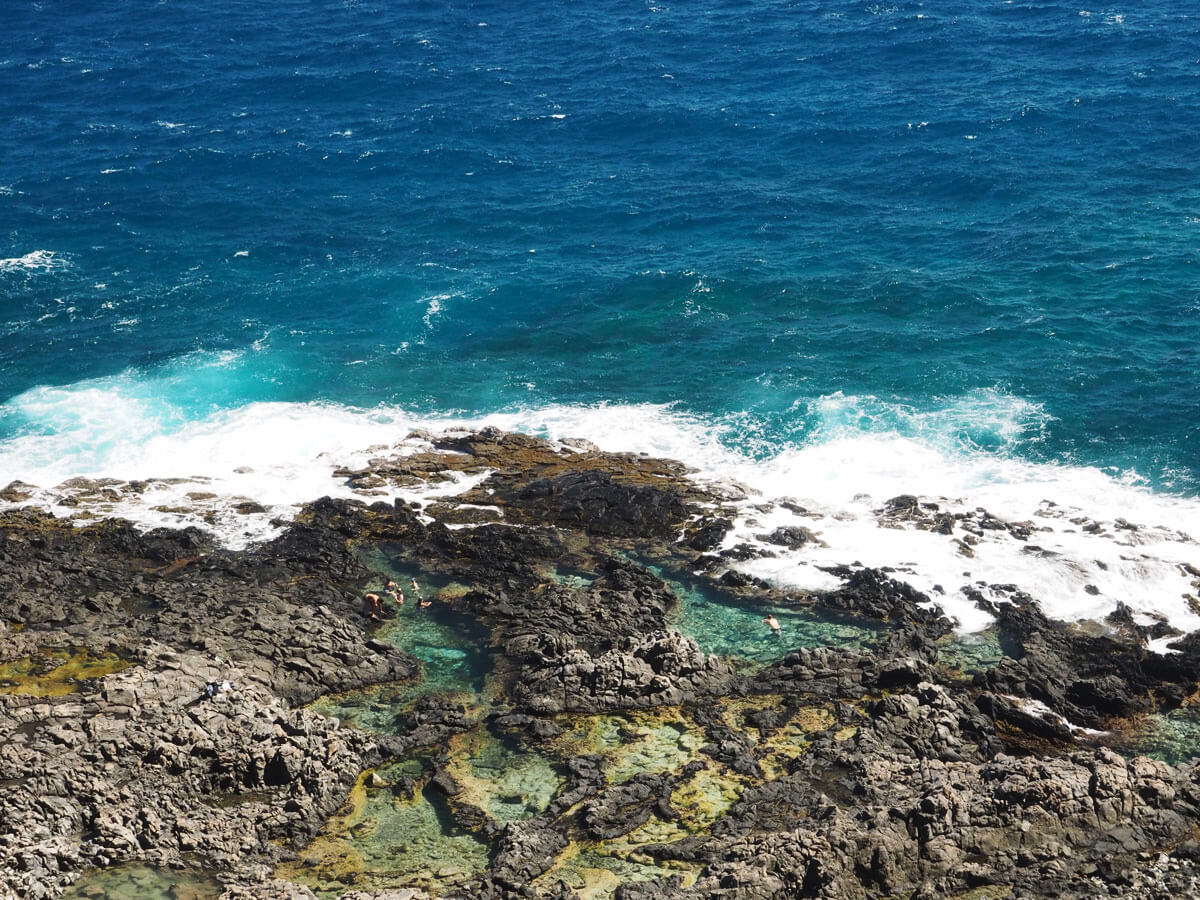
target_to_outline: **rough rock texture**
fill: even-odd
[[[1118,754],[1076,727],[1133,728],[1138,714],[1186,703],[1197,690],[1200,639],[1184,635],[1169,658],[1147,652],[1145,638],[1169,632],[1122,617],[1090,630],[1045,619],[1033,598],[994,584],[987,604],[1012,655],[970,680],[938,665],[950,622],[900,575],[847,563],[832,570],[843,586],[825,594],[781,592],[736,570],[736,561],[772,550],[722,546],[736,516],[737,488],[701,490],[676,463],[491,431],[430,436],[422,453],[381,457],[341,476],[361,491],[476,475],[476,486],[419,510],[405,503],[316,500],[275,541],[240,552],[223,551],[197,530],[140,532],[118,520],[80,527],[24,509],[0,514],[0,664],[0,787],[0,897],[55,898],[85,870],[130,862],[218,871],[226,899],[314,897],[311,889],[276,876],[357,792],[389,790],[397,802],[440,797],[447,830],[472,833],[488,846],[488,866],[450,894],[461,897],[646,900],[827,898],[1186,897],[1200,892],[1200,786],[1195,768]],[[378,636],[360,601],[372,577],[356,550],[380,546],[455,584],[438,602],[478,624],[493,655],[488,692],[471,703],[429,695],[396,711],[394,735],[361,732],[303,707],[316,697],[420,677],[420,664]],[[750,668],[710,656],[672,628],[680,600],[657,571],[697,574],[736,603],[832,611],[885,629],[874,650],[792,647],[771,664]],[[558,788],[530,814],[508,819],[466,788],[454,746],[476,733],[554,761]],[[972,536],[990,528],[1028,542],[1036,527],[976,513],[949,516],[927,501],[904,494],[875,513],[884,524]],[[415,884],[366,889],[350,873],[341,896],[350,900],[425,900]],[[799,525],[761,536],[766,543],[796,551],[820,537]],[[65,487],[80,504],[137,485],[83,481]],[[399,759],[424,761],[392,785],[362,772]],[[19,503],[33,488],[12,483],[2,496]],[[53,681],[67,658],[78,675]],[[205,698],[204,686],[225,681],[231,686]]]

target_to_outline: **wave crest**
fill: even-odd
[[[1048,419],[1037,405],[997,392],[974,392],[926,412],[869,398],[833,395],[802,404],[820,416],[816,431],[764,454],[739,442],[749,426],[747,414],[715,420],[661,405],[549,405],[474,417],[423,415],[393,406],[364,409],[324,403],[255,402],[190,417],[170,396],[191,397],[210,378],[240,364],[237,356],[202,354],[148,384],[140,373],[27,392],[0,407],[10,437],[0,442],[0,472],[40,488],[31,501],[69,516],[80,508],[62,505],[64,483],[74,477],[153,480],[149,489],[94,510],[97,515],[121,515],[147,526],[192,524],[215,532],[232,547],[267,538],[303,503],[324,495],[355,496],[335,469],[363,467],[372,456],[429,447],[411,431],[492,426],[554,439],[583,438],[605,449],[676,458],[694,469],[694,479],[720,489],[734,525],[725,545],[745,543],[771,553],[735,565],[782,585],[816,590],[836,584],[825,569],[848,564],[885,568],[934,598],[968,632],[990,622],[967,593],[1012,584],[1036,597],[1047,614],[1060,619],[1101,618],[1122,602],[1147,619],[1161,617],[1189,630],[1200,627],[1194,608],[1200,559],[1200,500],[1146,491],[1131,473],[1119,478],[1091,466],[1029,462],[979,445],[1007,446]],[[769,535],[788,526],[803,526],[817,538],[793,549],[771,542]],[[887,502],[898,495],[916,496],[922,516],[896,517]],[[1002,527],[980,527],[985,515]],[[262,508],[247,514],[248,500]]]
[[[69,265],[68,261],[53,250],[38,249],[19,257],[0,259],[0,274],[24,271],[28,272],[39,271],[47,271],[65,268]]]

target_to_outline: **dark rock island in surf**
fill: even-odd
[[[2,513],[0,536],[0,897],[108,896],[105,878],[187,885],[192,897],[505,898],[668,900],[687,898],[1186,897],[1200,892],[1200,788],[1194,768],[1111,750],[1148,715],[1193,703],[1200,655],[1194,634],[1168,656],[1147,652],[1148,629],[1119,614],[1101,628],[1055,623],[1015,587],[1004,604],[986,598],[1004,654],[969,675],[949,663],[954,629],[927,597],[892,576],[846,560],[833,592],[781,591],[730,566],[756,548],[722,548],[733,514],[721,492],[696,486],[679,463],[489,431],[431,437],[428,452],[382,457],[341,477],[361,492],[444,480],[456,473],[485,477],[463,493],[425,505],[321,499],[310,504],[273,541],[241,551],[224,550],[197,529],[140,532],[122,521],[77,524],[25,508]],[[780,642],[767,663],[711,656],[680,627],[681,583],[697,584],[756,618],[771,610],[872,629],[871,648],[829,646],[762,629],[745,640]],[[365,616],[362,597],[391,577],[418,579],[431,605],[385,603],[383,623]],[[763,535],[767,544],[798,548],[820,536],[798,528]],[[917,497],[895,498],[886,515],[923,516]]]

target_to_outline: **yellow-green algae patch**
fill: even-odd
[[[75,647],[68,649],[46,649],[34,655],[0,664],[0,693],[27,694],[42,697],[64,696],[79,690],[81,681],[94,679],[129,668],[133,663],[112,652],[106,652],[94,655],[86,648]]]
[[[485,869],[489,860],[489,847],[472,835],[456,829],[440,796],[423,790],[418,782],[412,798],[394,795],[390,785],[420,772],[420,762],[410,760],[373,772],[362,773],[351,791],[345,807],[300,854],[300,860],[278,867],[277,876],[310,886],[320,897],[335,898],[350,887],[377,890],[401,887],[418,887],[435,896],[453,893]]]
[[[671,807],[678,812],[681,824],[692,833],[705,832],[727,812],[740,797],[751,779],[728,771],[719,771],[713,764],[708,764],[672,792]]]
[[[587,716],[562,716],[555,721],[565,732],[550,743],[559,757],[586,754],[600,755],[609,783],[620,784],[639,774],[677,773],[688,763],[699,760],[706,764],[673,789],[671,804],[678,814],[678,821],[666,821],[654,816],[624,835],[605,841],[572,840],[549,870],[533,882],[541,890],[551,889],[560,879],[582,900],[611,900],[621,883],[658,879],[675,874],[681,877],[685,886],[696,882],[701,866],[687,863],[657,860],[644,851],[651,845],[670,844],[705,831],[738,800],[750,778],[725,771],[700,751],[707,740],[702,729],[684,709],[674,707]]]
[[[959,894],[952,895],[948,900],[1003,900],[1012,896],[1012,887],[1005,885],[989,885],[972,889]]]
[[[815,736],[832,731],[837,723],[832,708],[827,705],[817,705],[797,708],[789,711],[786,719],[772,729],[760,729],[748,723],[747,718],[751,714],[768,710],[783,710],[785,700],[779,695],[760,695],[752,697],[723,700],[718,703],[724,723],[730,728],[742,731],[753,741],[753,753],[768,780],[778,778],[787,772],[789,764],[803,754]],[[857,731],[852,725],[833,732],[835,740],[846,740]]]
[[[556,723],[564,729],[564,734],[555,740],[555,750],[563,757],[585,754],[599,754],[605,759],[605,775],[611,783],[620,784],[639,774],[658,774],[675,771],[700,755],[700,749],[707,741],[702,729],[678,707],[669,707],[601,715],[560,717]]]
[[[449,746],[450,759],[448,770],[462,790],[455,798],[456,802],[468,803],[485,811],[498,822],[503,823],[531,818],[545,810],[565,781],[551,762],[539,752],[515,749],[482,728],[452,737]]]
[[[639,852],[639,847],[654,843],[665,843],[681,836],[679,830],[668,823],[661,823],[653,818],[645,825],[621,839],[602,843],[572,842],[563,852],[552,868],[534,880],[533,886],[540,891],[551,889],[561,880],[582,900],[611,900],[620,885],[627,882],[644,882],[672,875],[680,876],[686,888],[695,882],[701,869],[701,865],[670,861],[658,862]],[[641,840],[637,843],[630,839],[636,835]]]
[[[222,892],[222,887],[213,880],[195,873],[171,872],[140,865],[132,865],[87,872],[64,893],[64,900],[161,900],[215,900]]]

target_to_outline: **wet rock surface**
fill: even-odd
[[[79,527],[26,509],[0,513],[0,843],[0,897],[57,898],[85,873],[130,863],[214,873],[224,897],[423,898],[427,896],[639,900],[788,898],[1193,896],[1200,888],[1200,781],[1194,768],[1113,753],[1100,731],[1132,727],[1139,715],[1187,704],[1197,691],[1200,642],[1183,635],[1169,657],[1148,652],[1146,639],[1168,633],[1125,616],[1093,629],[1047,620],[1034,599],[998,585],[978,597],[1013,653],[970,680],[938,665],[938,649],[953,628],[935,604],[893,574],[847,562],[833,571],[843,586],[827,593],[782,592],[740,573],[720,547],[731,526],[729,496],[699,489],[678,464],[492,431],[430,437],[426,453],[380,458],[342,476],[363,489],[474,476],[470,487],[422,509],[403,503],[315,500],[276,540],[242,551],[224,551],[198,530],[140,532],[117,520]],[[443,581],[436,604],[479,625],[493,664],[485,689],[471,703],[431,693],[397,709],[389,735],[360,730],[306,708],[315,698],[422,679],[424,663],[398,649],[383,624],[364,615],[363,592],[382,583],[359,551],[375,547]],[[774,662],[750,667],[711,655],[673,628],[681,600],[646,560],[705,578],[740,604],[834,611],[887,629],[875,651],[784,645]],[[958,534],[994,529],[1028,540],[1036,529],[978,513],[954,516],[906,494],[877,511],[882,522]],[[384,834],[385,851],[405,861],[383,875],[368,865],[383,815],[431,823],[430,863],[415,832]],[[818,539],[805,528],[769,532],[766,541],[795,551]],[[79,480],[59,487],[82,498],[128,487]],[[30,486],[11,484],[6,495],[19,501]],[[522,767],[522,753],[545,762]]]

